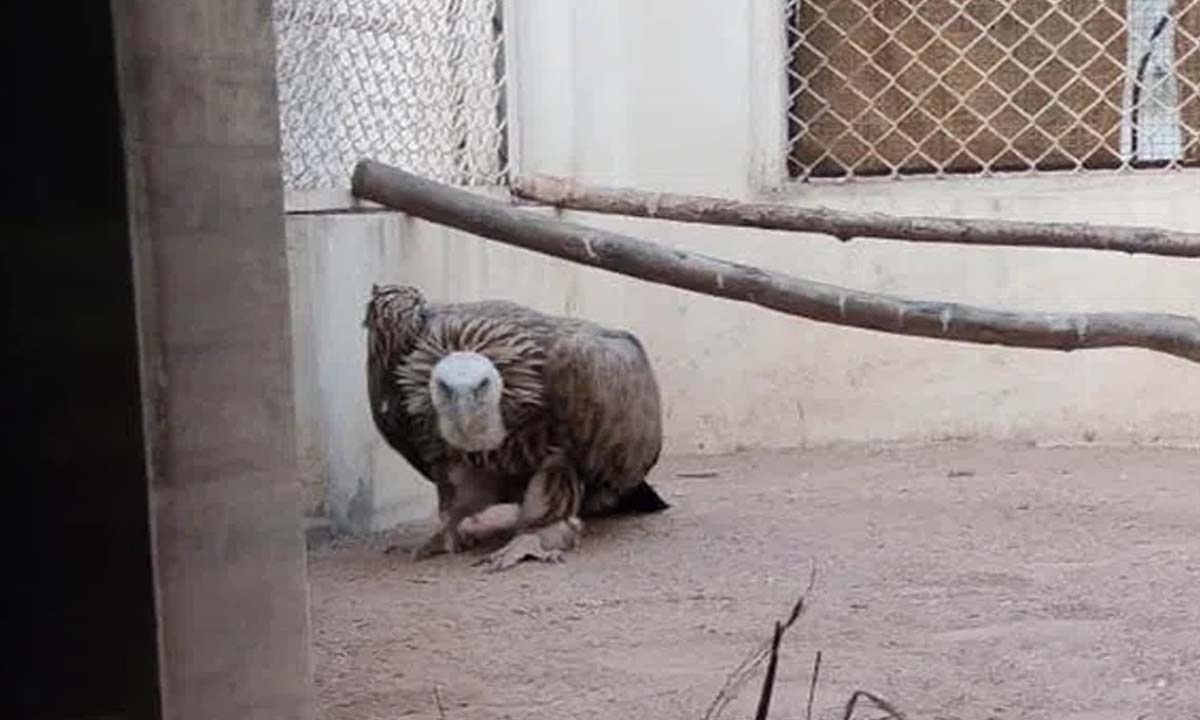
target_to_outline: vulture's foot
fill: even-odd
[[[444,530],[438,530],[421,545],[412,551],[411,555],[412,561],[420,561],[445,553],[449,551],[446,533]]]
[[[545,562],[563,562],[562,549],[543,547],[541,540],[536,533],[520,533],[500,549],[490,554],[476,564],[484,565],[486,570],[490,572],[497,572],[509,569],[527,559]]]
[[[469,549],[476,544],[476,539],[471,535],[453,532],[448,528],[441,528],[420,546],[413,550],[411,556],[414,561],[421,561],[442,554],[456,554]]]
[[[479,561],[475,565],[484,565],[488,572],[497,572],[507,570],[527,559],[542,562],[558,563],[563,561],[564,553],[575,546],[583,524],[575,517],[565,521],[560,521],[535,531],[527,531],[519,533],[507,544]]]

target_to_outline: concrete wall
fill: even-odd
[[[306,574],[300,493],[297,487],[289,300],[274,74],[274,44],[269,0],[138,0],[113,3],[128,182],[144,420],[149,460],[147,474],[157,608],[161,715],[164,720],[211,720],[215,718],[269,718],[303,720],[313,717]],[[122,663],[120,648],[112,648],[111,662]]]
[[[308,445],[314,508],[323,478],[333,478],[326,504],[333,517],[349,517],[355,493],[371,492],[374,520],[349,523],[356,527],[382,527],[402,517],[428,514],[428,491],[376,439],[365,405],[361,312],[372,279],[392,279],[419,284],[433,299],[507,297],[545,310],[580,315],[629,328],[644,337],[663,381],[667,408],[667,452],[719,452],[748,447],[806,446],[843,441],[926,441],[958,436],[1058,440],[1194,442],[1200,435],[1200,371],[1180,360],[1133,349],[1065,354],[959,345],[828,326],[583,268],[390,214],[288,217],[298,317],[301,398],[301,441]],[[594,182],[752,198],[769,189],[796,203],[885,212],[1155,225],[1200,231],[1200,177],[1197,173],[874,182],[788,187],[773,176],[781,159],[770,153],[776,133],[776,75],[759,64],[770,2],[586,0],[569,3],[529,0],[517,4],[511,37],[515,45],[516,151],[521,171],[562,174]],[[985,249],[863,241],[843,245],[827,238],[565,213],[571,219],[818,280],[906,296],[1037,310],[1147,310],[1200,315],[1200,265],[1185,261],[1069,251]]]

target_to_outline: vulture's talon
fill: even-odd
[[[444,533],[440,530],[411,552],[411,559],[415,562],[419,562],[444,553],[453,551]]]
[[[563,552],[558,548],[545,549],[540,538],[536,533],[523,533],[513,538],[509,543],[481,560],[475,565],[485,565],[488,572],[498,572],[510,569],[525,560],[553,563],[563,563]]]
[[[430,558],[440,553],[439,550],[430,548],[426,545],[423,545],[411,551],[410,556],[412,561],[419,562]]]
[[[451,554],[456,554],[471,550],[478,544],[478,539],[470,535],[460,532],[455,536],[447,540],[447,552]]]

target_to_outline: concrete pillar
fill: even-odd
[[[312,717],[307,596],[300,488],[296,472],[288,293],[270,0],[122,0],[113,4],[126,148],[149,470],[163,715],[166,720]]]

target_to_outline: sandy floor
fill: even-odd
[[[470,566],[470,555],[419,562],[379,553],[383,545],[399,536],[416,542],[424,528],[325,548],[311,555],[312,611],[320,704],[328,720],[383,718],[606,718],[699,719],[730,671],[764,637],[807,582],[811,562],[819,565],[819,579],[810,610],[785,639],[773,718],[802,718],[815,650],[825,654],[814,715],[831,719],[856,687],[880,693],[914,718],[1200,719],[1200,453],[1176,450],[947,445],[938,447],[877,450],[863,448],[666,460],[652,480],[675,506],[664,514],[589,525],[585,543],[560,566],[526,564],[494,576]],[[750,718],[761,673],[723,716]],[[680,477],[693,470],[717,471],[713,477]]]

